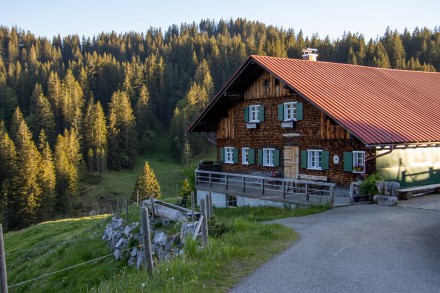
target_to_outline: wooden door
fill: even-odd
[[[295,146],[285,146],[283,150],[284,175],[284,179],[285,178],[297,179],[299,172],[299,147]]]

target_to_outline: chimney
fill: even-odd
[[[318,50],[314,48],[307,48],[302,50],[303,55],[302,56],[303,60],[316,61],[317,61],[318,54]]]

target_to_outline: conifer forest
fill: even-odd
[[[215,94],[248,56],[252,54],[294,58],[301,58],[301,50],[307,47],[318,48],[320,61],[325,61],[410,70],[440,71],[440,28],[417,28],[411,32],[407,30],[400,32],[384,28],[384,34],[376,39],[365,40],[362,34],[347,32],[336,40],[316,35],[304,36],[301,30],[283,29],[239,18],[234,20],[213,21],[208,19],[195,23],[170,26],[166,31],[150,27],[146,32],[104,33],[91,37],[74,35],[58,36],[48,39],[14,27],[0,26],[0,221],[7,230],[14,230],[70,213],[69,200],[78,195],[82,177],[89,172],[103,172],[131,168],[137,156],[154,148],[158,137],[165,135],[174,152],[175,160],[180,161],[184,152],[199,154],[208,148],[207,134],[185,136],[186,129]]]

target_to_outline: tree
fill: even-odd
[[[42,189],[39,180],[39,170],[42,160],[39,152],[32,139],[32,136],[24,119],[16,121],[18,128],[16,132],[14,141],[16,148],[17,155],[15,172],[10,182],[9,187],[10,188],[8,202],[8,228],[13,229],[21,229],[37,222],[37,213],[39,206],[42,193]]]
[[[152,197],[155,198],[160,198],[161,195],[159,182],[158,182],[154,173],[153,169],[149,167],[148,161],[146,161],[143,172],[138,178],[136,182],[135,186],[133,190],[133,197],[135,200],[137,196],[137,192],[139,192],[139,197],[142,199],[147,199]]]
[[[118,91],[113,94],[109,108],[109,164],[110,168],[117,170],[121,168],[132,168],[134,161],[136,150],[136,128],[135,118],[127,94],[124,92]]]
[[[57,197],[57,207],[58,211],[68,214],[71,208],[70,203],[72,198],[78,196],[78,184],[82,159],[79,143],[78,132],[74,129],[70,130],[65,129],[64,135],[58,135],[57,142],[55,148],[55,165],[56,175]]]
[[[7,132],[3,121],[0,121],[0,162],[2,162],[0,165],[0,220],[7,230],[8,226],[7,215],[7,206],[10,189],[9,187],[11,180],[15,173],[16,161],[17,158],[15,146],[13,142],[10,138]]]
[[[87,152],[88,164],[89,170],[100,173],[106,170],[107,149],[107,128],[105,114],[99,101],[95,105],[92,98],[87,106],[84,122],[84,139],[85,151]]]
[[[62,110],[64,125],[63,123],[64,128],[72,128],[81,129],[82,113],[83,108],[84,104],[84,98],[82,89],[80,85],[76,80],[73,75],[71,70],[68,70],[66,76],[63,80],[62,85],[62,89],[61,110]]]
[[[48,142],[46,136],[44,128],[39,135],[39,148],[41,155],[42,160],[39,169],[38,180],[42,189],[42,194],[39,205],[40,207],[37,214],[37,221],[43,221],[50,220],[54,216],[56,199],[56,179],[55,168],[52,151]]]

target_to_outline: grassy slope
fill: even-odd
[[[74,292],[83,291],[106,292],[138,292],[143,289],[153,292],[192,292],[204,289],[214,292],[225,292],[241,279],[272,257],[290,245],[297,237],[294,231],[278,224],[262,224],[258,222],[284,217],[297,216],[324,211],[325,207],[308,210],[288,210],[268,207],[254,208],[215,209],[216,223],[225,233],[215,238],[215,229],[211,229],[210,245],[206,249],[196,250],[196,243],[186,251],[185,256],[156,265],[154,277],[148,277],[144,271],[139,271],[120,262],[116,262],[112,256],[99,261],[74,268],[12,288],[11,292]],[[97,216],[77,219],[68,219],[44,223],[16,232],[6,233],[5,238],[6,254],[9,286],[52,272],[110,254],[104,242],[100,240],[104,226],[109,220],[108,216]],[[138,220],[139,210],[135,204],[131,207],[130,220]]]

